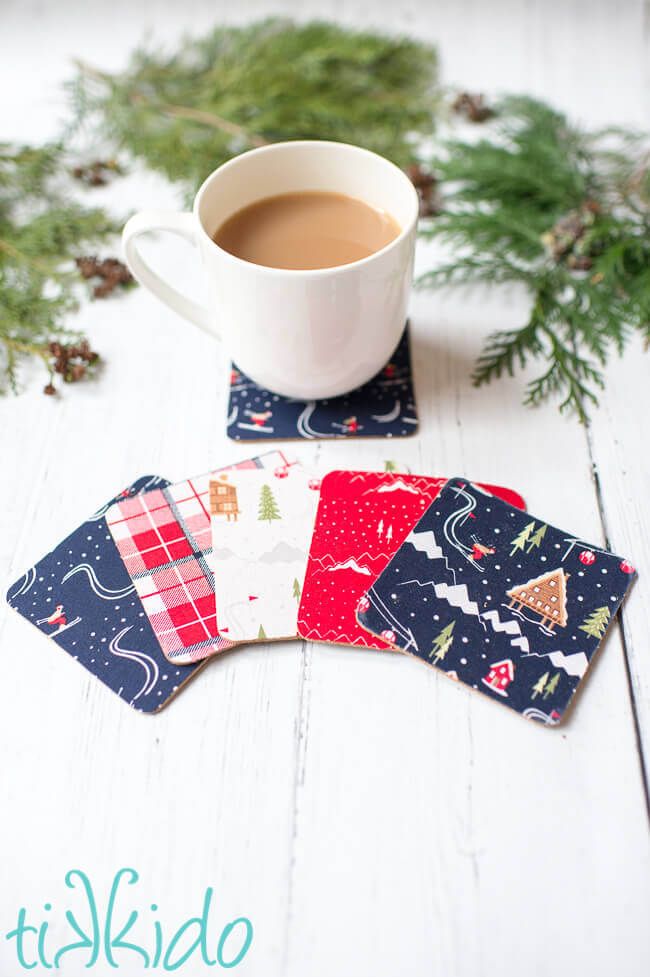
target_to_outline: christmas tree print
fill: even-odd
[[[383,519],[380,519],[377,528],[377,535],[381,537],[383,532],[384,526]]]
[[[390,524],[386,533],[386,540],[388,541],[392,540],[393,534],[393,530],[392,523],[391,526]]]
[[[578,628],[583,631],[588,635],[599,640],[603,638],[611,616],[610,610],[608,606],[603,606],[594,610]]]
[[[556,672],[547,684],[543,694],[543,698],[545,699],[554,693],[556,689],[560,679],[560,672]]]
[[[258,640],[263,640],[267,639],[267,635],[264,629],[263,625],[260,624],[259,630],[257,636]]]
[[[429,654],[429,658],[436,662],[443,660],[446,654],[450,648],[453,642],[453,632],[456,622],[454,620],[441,631],[433,641],[432,648]]]
[[[543,692],[547,681],[549,677],[549,672],[547,671],[541,676],[535,684],[532,689],[532,694],[531,698],[535,699],[537,695]]]
[[[531,552],[533,548],[539,547],[546,533],[547,529],[547,525],[541,525],[534,534],[531,540],[528,548],[527,553]]]
[[[267,521],[270,523],[274,520],[280,520],[281,516],[275,499],[268,484],[264,484],[261,488],[260,494],[258,516],[258,520],[263,521]]]
[[[512,542],[512,549],[510,555],[511,557],[519,550],[523,551],[535,526],[535,522],[533,521],[526,525],[516,538]]]
[[[301,594],[301,588],[298,579],[294,577],[293,586],[293,596],[296,600],[300,600]]]
[[[384,468],[385,472],[394,472],[398,471],[398,466],[396,462],[392,460],[386,460]]]

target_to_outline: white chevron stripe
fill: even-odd
[[[529,653],[529,644],[528,640],[525,636],[521,636],[514,639],[510,642],[512,646],[521,648],[522,653],[527,654]]]
[[[441,548],[436,542],[433,531],[429,530],[424,532],[417,533],[412,531],[407,538],[406,542],[410,543],[417,551],[425,553],[429,559],[440,559],[444,558],[444,554]]]
[[[508,634],[515,634],[520,635],[521,631],[518,624],[512,620],[504,622],[500,621],[497,609],[493,609],[484,613],[483,617],[490,622],[492,627],[495,632],[504,632]]]
[[[469,598],[467,587],[463,584],[457,584],[450,586],[444,582],[439,584],[434,584],[434,588],[436,596],[447,601],[453,606],[459,608],[466,614],[478,617],[480,618],[480,614],[478,604]]]
[[[520,628],[516,621],[512,620],[504,622],[500,620],[497,609],[493,609],[482,614],[483,618],[488,621],[495,632],[502,632],[511,635],[517,635],[510,642],[513,647],[518,647],[526,655],[529,651],[529,643],[527,638],[521,634]]]

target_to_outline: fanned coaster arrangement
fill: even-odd
[[[527,514],[522,496],[508,488],[454,479],[387,472],[337,471],[318,474],[274,451],[173,484],[154,475],[139,479],[92,516],[12,586],[6,598],[13,607],[134,708],[144,712],[158,712],[209,659],[237,644],[303,638],[362,649],[405,652],[529,718],[553,726],[561,721],[636,574],[630,562]]]
[[[282,397],[260,387],[232,365],[227,424],[228,437],[237,441],[346,438],[353,437],[405,437],[416,432],[418,423],[411,364],[409,329],[408,322],[402,337],[393,355],[382,371],[359,389],[339,397],[307,402]]]

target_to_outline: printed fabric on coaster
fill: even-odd
[[[218,627],[213,578],[208,559],[211,549],[211,530],[209,510],[209,491],[211,472],[115,503],[106,514],[107,524],[164,654],[170,662],[187,664],[199,661],[232,646],[234,642]],[[273,451],[259,457],[237,463],[231,469],[285,468],[287,461],[281,452]]]
[[[232,364],[227,427],[228,437],[238,441],[344,438],[355,437],[403,437],[415,433],[418,425],[411,365],[409,330],[408,324],[391,359],[381,372],[357,390],[335,398],[307,402],[282,397],[258,386]]]
[[[386,566],[431,502],[437,497],[446,479],[402,474],[349,471],[333,471],[322,479],[320,499],[299,610],[298,632],[305,639],[384,650],[391,646],[360,626],[355,615],[357,606],[365,604],[364,593]],[[485,486],[489,490],[514,506],[525,509],[525,504],[520,495],[506,488]]]
[[[319,495],[320,479],[294,463],[271,472],[262,470],[232,470],[212,479],[210,485],[213,548],[211,558],[220,625],[234,641],[291,639],[297,636],[298,609]]]
[[[164,706],[203,665],[175,668],[165,659],[106,524],[105,513],[113,503],[137,497],[140,493],[157,492],[170,483],[153,475],[138,480],[99,510],[30,569],[8,590],[7,599],[9,604],[133,708],[146,713],[156,712]]]
[[[408,652],[529,718],[552,726],[560,722],[567,709],[636,574],[630,562],[518,510],[460,478],[448,482],[371,588],[357,616],[361,624],[396,648]]]

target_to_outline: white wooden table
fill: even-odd
[[[521,408],[523,378],[475,391],[468,378],[486,332],[519,323],[526,310],[522,296],[472,294],[450,298],[418,293],[412,303],[420,434],[411,440],[283,445],[321,467],[380,466],[389,457],[419,473],[462,474],[519,488],[533,511],[632,557],[641,575],[569,721],[557,731],[526,723],[410,659],[298,642],[236,651],[216,660],[164,713],[149,719],[130,710],[4,605],[0,606],[2,772],[0,934],[8,932],[23,904],[42,918],[44,901],[51,899],[53,937],[63,939],[64,872],[84,867],[102,894],[118,867],[134,866],[142,876],[134,905],[145,910],[155,900],[166,928],[200,911],[205,886],[215,888],[215,927],[243,913],[255,923],[253,948],[237,973],[265,977],[470,977],[523,974],[646,977],[650,969],[650,867],[647,774],[650,757],[650,563],[649,361],[638,343],[609,370],[607,392],[588,429],[560,418],[554,405],[532,412]],[[650,122],[650,8],[643,0],[432,4],[423,0],[210,3],[206,0],[43,3],[33,0],[5,0],[1,12],[2,137],[37,141],[54,133],[64,108],[60,88],[75,55],[109,69],[119,67],[147,27],[170,44],[184,30],[203,30],[216,18],[243,21],[274,10],[405,30],[439,42],[445,80],[474,90],[537,92],[588,123]],[[108,363],[100,382],[68,390],[60,400],[43,397],[38,378],[21,397],[0,400],[0,576],[8,583],[110,495],[142,472],[182,477],[251,453],[224,436],[224,353],[138,289],[125,300],[91,304],[78,316]],[[179,200],[160,178],[139,171],[94,198],[125,212],[144,206],[178,206]],[[192,282],[191,255],[167,242],[152,246],[153,261]],[[10,946],[0,937],[0,973],[12,977],[19,972]],[[198,977],[208,970],[196,963],[179,972]],[[85,973],[78,959],[64,974]]]

